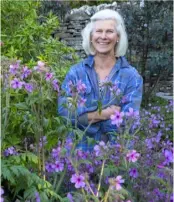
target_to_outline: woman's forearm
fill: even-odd
[[[106,118],[103,112],[103,110],[102,110],[100,115],[98,111],[90,112],[86,115],[88,115],[88,122],[90,123],[94,123],[104,120],[106,120]]]
[[[118,106],[113,105],[109,107],[106,107],[108,108],[102,110],[100,114],[98,111],[90,112],[87,114],[89,124],[90,123],[95,123],[101,121],[102,121],[110,119],[110,116],[115,113],[116,109],[118,111],[120,111],[120,107]]]

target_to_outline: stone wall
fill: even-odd
[[[82,41],[81,32],[82,30],[89,21],[91,16],[97,11],[101,10],[105,8],[108,8],[119,11],[122,15],[124,19],[124,12],[123,14],[121,8],[123,8],[124,4],[130,4],[130,2],[114,2],[111,4],[102,4],[98,6],[93,6],[91,7],[86,5],[78,9],[74,9],[69,12],[65,17],[64,21],[63,21],[58,30],[54,33],[54,37],[63,42],[69,46],[75,48],[76,52],[80,57],[85,59],[86,55],[82,47]],[[166,75],[162,78],[157,86],[156,85],[155,91],[158,92],[167,93],[167,96],[172,95],[173,91],[173,74],[171,75]],[[153,86],[154,82],[152,82],[156,80],[156,75],[151,75],[153,76],[147,76],[147,78],[145,78],[145,83],[144,87],[146,92],[148,90],[150,86]],[[140,10],[143,5],[143,1],[139,2],[137,1],[133,1],[134,5],[140,7]]]

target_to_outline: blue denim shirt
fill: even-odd
[[[60,96],[58,99],[58,114],[66,118],[68,117],[68,110],[63,106],[67,101],[67,97],[71,97],[71,93],[69,91],[69,81],[75,84],[80,80],[86,85],[86,89],[84,94],[82,95],[86,100],[85,106],[79,106],[76,111],[77,118],[78,122],[78,128],[84,131],[88,124],[87,113],[98,110],[98,100],[100,100],[103,106],[107,106],[108,103],[111,103],[108,105],[116,105],[121,107],[121,111],[125,112],[128,111],[129,107],[133,108],[135,110],[139,110],[142,98],[142,93],[143,81],[137,70],[128,63],[125,57],[119,57],[117,60],[107,79],[113,83],[117,83],[118,87],[121,91],[122,95],[122,100],[116,99],[118,98],[113,99],[113,95],[108,88],[105,94],[102,98],[99,92],[99,88],[97,76],[96,72],[94,68],[94,56],[90,56],[84,60],[77,64],[72,66],[66,76],[62,84],[62,90],[66,91],[66,96]],[[84,150],[91,150],[93,147],[93,145],[88,145],[86,140],[86,136],[94,138],[95,141],[100,141],[102,134],[110,133],[117,130],[115,125],[111,125],[111,120],[105,120],[93,124],[89,127],[84,136],[82,140],[78,146]],[[75,121],[75,116],[72,116],[71,119],[73,125]]]

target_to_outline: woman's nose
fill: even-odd
[[[106,32],[102,32],[101,37],[102,38],[106,38],[107,37]]]

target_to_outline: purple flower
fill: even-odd
[[[169,100],[169,106],[172,106],[173,108],[173,100]]]
[[[78,105],[83,106],[85,105],[86,99],[81,97],[79,97],[78,101]]]
[[[117,82],[116,84],[113,84],[110,88],[111,93],[118,95],[116,96],[120,95],[121,91],[118,87],[118,86]]]
[[[75,183],[75,187],[77,188],[81,188],[85,187],[85,183],[84,180],[85,182],[85,177],[83,175],[79,174],[73,174],[70,180],[72,183]]]
[[[95,145],[94,148],[95,154],[96,156],[100,156],[104,154],[108,151],[108,147],[106,145],[102,140],[99,144],[100,145]]]
[[[170,202],[173,202],[173,194],[171,194],[170,198]]]
[[[14,147],[11,147],[7,148],[4,152],[5,157],[6,156],[15,155],[17,154],[16,149]]]
[[[14,78],[11,82],[11,87],[15,89],[19,88],[20,90],[22,88],[23,82],[22,82],[16,78]]]
[[[53,74],[49,72],[47,72],[45,76],[46,81],[52,80],[51,79],[53,76]]]
[[[41,202],[39,193],[37,192],[35,192],[35,196],[36,202]]]
[[[86,167],[89,173],[93,173],[94,171],[94,169],[92,165],[90,164],[86,164]]]
[[[54,166],[55,168],[54,164],[50,163],[46,163],[45,167],[47,172],[53,172],[54,170]]]
[[[3,191],[2,187],[0,187],[0,202],[4,202],[4,198],[2,198],[3,193],[4,195],[4,189]]]
[[[61,150],[61,147],[58,146],[55,150],[53,147],[52,152],[52,157],[54,158],[58,158]]]
[[[163,132],[159,131],[155,139],[156,143],[159,143],[161,139],[162,133]]]
[[[118,128],[123,121],[124,112],[115,111],[115,114],[110,116],[111,122],[112,124],[117,126]]]
[[[22,72],[23,72],[21,76],[22,79],[26,78],[30,75],[32,71],[29,69],[27,68],[29,67],[24,66]]]
[[[121,188],[122,190],[121,184],[124,183],[125,180],[121,177],[123,176],[118,175],[120,176],[118,176],[115,178],[113,178],[109,179],[110,185],[111,183],[111,188],[114,190],[118,190],[118,192]]]
[[[54,165],[53,163],[53,168],[55,172],[59,172],[63,171],[64,167],[64,164],[59,161],[56,161]]]
[[[152,149],[154,146],[154,144],[153,144],[151,139],[147,139],[145,140],[146,146],[150,149]]]
[[[58,92],[60,91],[60,90],[59,86],[58,81],[59,80],[55,79],[52,81],[53,89]]]
[[[17,70],[18,69],[20,64],[20,60],[17,61],[17,62],[11,65],[10,66],[9,72],[14,75],[16,74]]]
[[[128,152],[126,156],[126,159],[130,162],[136,162],[138,159],[140,155],[140,154],[135,151],[137,150],[132,150]]]
[[[73,145],[73,141],[72,138],[68,137],[66,140],[65,145],[64,145],[67,150],[70,150],[71,149]]]
[[[129,171],[129,175],[134,178],[137,178],[138,176],[138,172],[136,168],[131,168]]]
[[[80,93],[84,93],[86,89],[86,85],[83,83],[82,82],[80,79],[77,83],[77,92]]]
[[[165,158],[165,162],[164,160],[163,165],[168,165],[173,162],[173,155],[172,151],[165,149],[164,154]]]
[[[46,136],[42,136],[44,137],[40,138],[39,146],[41,147],[45,145],[46,143],[47,145],[47,137]]]
[[[160,125],[160,120],[158,120],[156,116],[153,114],[152,113],[150,120],[149,128],[154,128],[158,127],[159,123]]]
[[[26,90],[30,93],[33,91],[33,84],[27,83],[24,84]]]
[[[134,109],[133,108],[129,108],[129,110],[130,111],[126,112],[126,115],[127,117],[138,118],[139,114],[139,111],[134,111]]]
[[[128,98],[125,96],[123,96],[121,102],[121,103],[125,104],[124,103],[128,102]]]
[[[69,200],[69,202],[74,202],[73,198],[71,193],[69,193],[68,192],[67,197]]]

